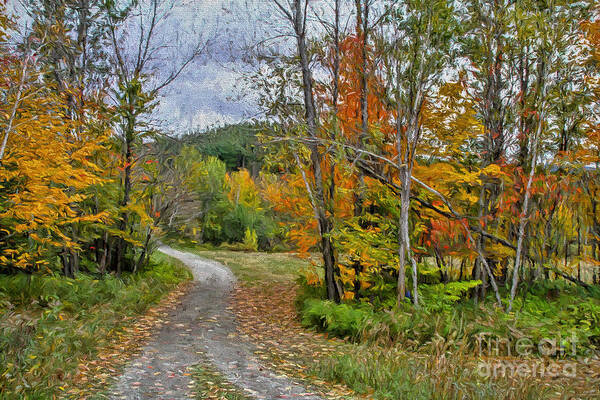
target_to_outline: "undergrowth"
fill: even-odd
[[[303,324],[308,327],[315,327],[330,334],[358,342],[375,342],[389,345],[402,344],[405,348],[416,351],[430,349],[434,340],[443,339],[452,350],[465,350],[472,352],[493,339],[515,341],[526,338],[536,344],[543,339],[557,340],[557,347],[563,345],[566,356],[596,354],[600,345],[600,301],[595,293],[589,293],[561,282],[546,282],[535,285],[525,300],[518,298],[515,304],[516,313],[508,314],[494,306],[494,299],[489,299],[482,305],[477,306],[469,299],[448,295],[424,285],[422,295],[423,307],[416,309],[408,303],[399,308],[378,309],[369,303],[360,301],[338,304],[314,296],[315,288],[305,287],[313,296],[303,294],[300,310]],[[499,346],[497,355],[511,355],[505,346]],[[572,351],[573,334],[576,338],[576,355]],[[558,293],[550,299],[547,293]]]
[[[134,275],[126,274],[119,278],[109,274],[101,279],[80,273],[75,280],[60,276],[34,275],[20,274],[0,277],[0,399],[40,399],[51,398],[65,390],[65,386],[73,375],[80,359],[94,357],[97,351],[122,325],[125,318],[141,314],[179,283],[191,278],[189,271],[178,261],[161,254],[155,254],[148,267]]]
[[[302,324],[353,342],[353,350],[322,359],[313,367],[313,373],[321,379],[342,383],[359,393],[375,399],[541,399],[584,398],[600,398],[599,379],[589,381],[588,367],[578,364],[576,377],[561,376],[559,372],[587,356],[597,360],[600,337],[600,302],[596,292],[583,290],[565,283],[552,281],[535,284],[526,298],[517,299],[515,313],[509,314],[495,307],[492,297],[478,306],[465,296],[466,290],[459,288],[460,295],[450,294],[438,285],[423,286],[421,296],[423,306],[416,310],[410,303],[387,309],[360,300],[338,304],[323,299],[323,289],[303,285],[298,301]],[[547,376],[533,368],[552,363],[558,366],[558,376]],[[516,354],[519,339],[532,343],[530,354]],[[543,338],[555,342],[555,346],[538,347]],[[514,373],[520,365],[531,370],[522,375]],[[479,373],[482,367],[493,371],[492,376]],[[577,342],[573,348],[571,335],[575,335]]]
[[[371,399],[387,399],[391,400],[404,399],[418,400],[445,399],[483,399],[489,400],[508,399],[523,400],[560,398],[566,387],[550,385],[544,386],[533,384],[527,379],[487,379],[479,375],[476,366],[469,366],[468,361],[461,357],[434,356],[423,353],[407,353],[396,347],[375,347],[367,345],[357,345],[351,353],[338,354],[320,361],[313,369],[313,373],[325,380],[342,383],[351,388],[357,393]]]

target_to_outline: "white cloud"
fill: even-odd
[[[205,127],[205,128],[217,125],[222,125],[232,123],[238,121],[230,115],[221,114],[217,112],[210,110],[203,110],[197,112],[191,119],[193,126],[200,127]]]

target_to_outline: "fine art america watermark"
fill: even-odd
[[[572,378],[576,377],[577,371],[577,363],[558,359],[566,357],[574,360],[577,355],[577,338],[574,333],[568,338],[557,337],[551,338],[545,338],[535,341],[530,338],[522,337],[517,339],[499,338],[488,332],[478,334],[477,343],[479,356],[486,359],[478,363],[478,372],[480,376],[490,378],[501,378],[505,377],[514,378],[557,378],[561,377]],[[538,359],[530,357],[535,354],[546,357]]]

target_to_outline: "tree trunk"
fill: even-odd
[[[406,245],[403,234],[404,230],[404,226],[405,220],[401,210],[401,215],[399,219],[398,240],[398,248],[399,264],[398,273],[397,296],[397,303],[399,306],[403,302],[406,295],[405,278],[406,273],[405,270]]]
[[[128,206],[132,187],[132,182],[131,177],[133,157],[133,141],[136,122],[134,116],[127,116],[127,123],[124,129],[124,174],[122,183],[123,187],[123,195],[120,206],[124,208]],[[115,259],[117,275],[120,275],[125,264],[125,256],[127,252],[128,244],[126,240],[120,237],[117,244],[116,259]],[[119,229],[125,236],[129,222],[129,213],[126,211],[122,211],[119,225]],[[134,99],[129,99],[130,103]]]
[[[543,117],[544,113],[542,112],[539,118],[537,130],[533,142],[533,150],[531,166],[525,190],[523,206],[519,222],[517,249],[515,259],[514,269],[508,309],[507,308],[508,313],[512,310],[512,306],[516,293],[519,281],[519,270],[521,262],[524,236],[525,236],[525,226],[527,222],[529,202],[530,198],[530,192],[536,167],[537,159],[538,142],[542,133],[543,121]]]
[[[78,253],[72,249],[69,250],[70,260],[72,278],[73,276],[74,278],[79,271],[80,258]]]
[[[314,141],[309,144],[311,163],[314,175],[314,188],[315,204],[321,239],[321,250],[324,263],[327,292],[328,299],[336,302],[340,302],[342,295],[340,286],[336,283],[336,264],[333,241],[330,236],[332,229],[331,217],[326,212],[327,208],[321,164],[322,158],[317,143]],[[306,29],[305,11],[300,0],[294,0],[293,15],[290,15],[296,36],[297,47],[302,75],[304,106],[308,133],[311,138],[317,139],[318,119],[314,101],[312,77],[306,43]]]
[[[14,119],[15,119],[19,104],[21,102],[24,88],[24,85],[27,78],[27,70],[30,57],[28,54],[23,62],[23,67],[21,73],[21,79],[20,79],[17,91],[17,97],[12,107],[10,116],[4,131],[4,136],[2,142],[0,146],[0,163],[4,157],[5,152],[9,136],[13,128]]]
[[[143,265],[144,265],[146,256],[148,252],[149,244],[152,236],[152,232],[151,229],[148,229],[145,242],[141,253],[134,267],[133,273],[137,272]]]
[[[363,148],[365,141],[368,137],[369,123],[368,96],[367,50],[369,31],[369,15],[370,7],[369,0],[362,1],[356,0],[355,4],[357,15],[357,32],[361,40],[361,55],[360,64],[357,66],[360,86],[360,98],[359,102],[360,110],[360,119],[361,125],[357,144],[359,148]],[[360,169],[358,172],[358,190],[354,191],[355,203],[354,216],[361,216],[364,212],[363,200],[364,182],[364,174]]]
[[[479,258],[475,260],[472,275],[472,279],[475,280],[482,280],[482,274],[480,262]],[[479,287],[475,287],[472,294],[473,296],[475,306],[476,305],[478,305],[479,301]]]
[[[103,244],[102,245],[101,257],[98,265],[99,273],[103,275],[106,273],[106,269],[108,257],[108,234],[106,231],[103,238],[99,243]]]
[[[419,306],[418,287],[418,270],[417,265],[412,255],[409,231],[410,192],[411,188],[411,177],[412,168],[406,165],[400,166],[402,184],[401,197],[401,211],[399,225],[400,236],[399,239],[399,270],[397,300],[399,306],[402,303],[405,296],[405,280],[406,258],[410,261],[412,268],[413,289],[411,294],[414,305]]]
[[[434,255],[440,276],[440,282],[446,283],[443,269],[444,267],[443,257],[441,255],[437,246],[435,246],[434,251]]]
[[[64,247],[61,253],[61,258],[63,266],[63,272],[64,276],[69,278],[73,278],[73,274],[72,272],[70,259],[68,250]]]

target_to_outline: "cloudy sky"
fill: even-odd
[[[259,114],[256,95],[252,87],[244,77],[256,71],[259,66],[246,62],[250,48],[260,42],[263,47],[273,48],[278,52],[288,52],[293,49],[293,39],[291,42],[289,22],[284,20],[280,12],[271,0],[176,0],[180,6],[172,14],[172,18],[178,26],[194,26],[207,34],[211,39],[211,44],[205,56],[200,58],[186,70],[185,74],[166,91],[162,100],[160,116],[169,121],[169,125],[178,129],[204,128],[212,125],[235,122],[255,117]],[[319,15],[323,17],[332,12],[332,0],[312,0],[310,4],[310,16]],[[348,21],[353,2],[343,2],[344,8],[342,19]],[[321,29],[315,18],[308,16],[312,22],[311,30],[313,33]],[[283,0],[284,6],[289,3]]]
[[[204,54],[186,68],[182,75],[163,92],[158,115],[173,130],[182,131],[241,121],[255,117],[259,111],[256,102],[256,98],[246,78],[257,67],[246,62],[247,47],[267,36],[268,21],[278,17],[267,1],[219,0],[184,0],[171,14],[170,19],[163,28],[167,33],[176,31],[169,26],[185,27],[194,29],[179,29],[187,32],[191,42],[195,38],[209,42]],[[186,53],[186,43],[183,43],[182,55]]]
[[[288,22],[283,20],[281,15],[271,0],[158,0],[164,8],[159,14],[163,16],[154,35],[153,45],[157,50],[151,74],[158,81],[179,66],[196,43],[207,43],[205,51],[186,68],[179,78],[161,92],[160,103],[156,116],[165,128],[175,133],[241,121],[256,117],[260,114],[256,93],[246,78],[258,69],[257,65],[248,61],[249,48],[259,42],[268,47],[277,47],[279,51],[290,51],[292,42],[285,35],[290,33]],[[130,52],[135,55],[139,38],[139,25],[148,25],[149,13],[140,20],[137,16],[131,19],[130,25],[123,28],[121,34]],[[20,16],[21,25],[27,25],[28,20],[21,3],[28,0],[8,0],[9,9]],[[311,14],[321,14],[331,11],[331,2],[327,0],[311,0]]]
[[[159,24],[153,45],[158,48],[153,74],[159,77],[178,67],[187,56],[195,43],[208,42],[204,52],[182,72],[179,78],[161,92],[161,103],[156,115],[168,130],[180,132],[192,129],[201,129],[220,124],[236,122],[255,117],[258,112],[256,97],[243,78],[253,72],[257,67],[246,62],[249,46],[271,35],[271,25],[280,18],[269,0],[158,0],[164,6],[168,6],[161,11],[169,10]],[[28,0],[7,0],[8,9],[19,18],[19,25],[23,27],[30,26],[31,20],[24,11],[23,3]],[[130,49],[136,50],[140,22],[135,17],[124,31],[132,43]]]
[[[170,33],[177,31],[200,32],[204,38],[210,38],[210,44],[205,55],[188,68],[178,81],[174,82],[165,92],[161,101],[160,117],[168,122],[168,126],[177,130],[200,129],[219,124],[236,122],[255,117],[260,113],[257,103],[257,96],[246,77],[258,69],[258,65],[248,62],[249,48],[261,43],[262,49],[266,47],[276,51],[286,53],[293,50],[294,40],[291,41],[289,22],[284,20],[280,12],[271,0],[175,0],[177,5],[163,31]],[[322,17],[332,12],[332,2],[328,0],[311,0],[310,5],[310,15],[318,15]],[[320,31],[320,25],[310,16],[312,23],[311,32]],[[351,10],[352,2],[343,3]],[[345,19],[349,19],[349,13],[345,12]],[[168,42],[170,38],[158,39]],[[181,53],[185,54],[185,46]],[[289,4],[284,0],[282,4]]]

